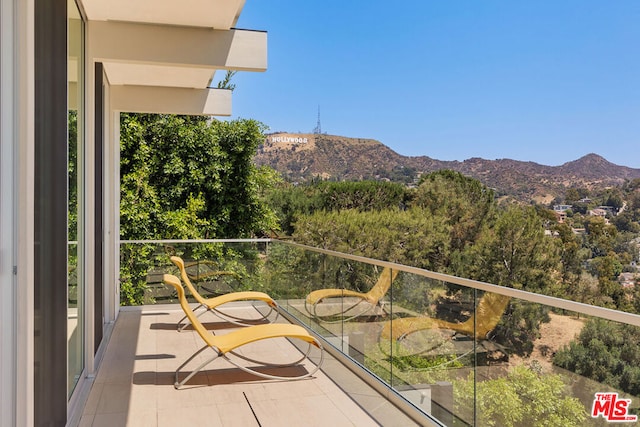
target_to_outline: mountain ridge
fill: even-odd
[[[364,138],[355,138],[323,134],[299,134],[279,132],[266,135],[265,143],[259,148],[254,160],[257,165],[271,166],[291,181],[302,182],[315,178],[342,180],[382,179],[409,183],[414,181],[419,175],[443,169],[450,169],[479,180],[489,187],[494,188],[499,195],[510,196],[520,200],[548,203],[555,198],[563,196],[566,189],[583,187],[592,190],[619,185],[630,179],[640,178],[640,170],[612,163],[596,153],[589,153],[575,160],[556,166],[541,165],[535,162],[506,159],[489,160],[475,157],[460,161],[437,160],[428,156],[403,156],[377,140]]]

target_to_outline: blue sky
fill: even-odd
[[[268,125],[271,131],[312,132],[316,124],[319,105],[323,132],[336,135],[376,139],[403,155],[424,155],[441,160],[464,160],[475,156],[490,159],[508,158],[556,166],[594,152],[617,164],[640,168],[640,0],[564,0],[506,1],[482,0],[338,1],[247,0],[237,27],[268,31],[268,70],[264,73],[237,73],[233,104],[234,117],[254,118]]]

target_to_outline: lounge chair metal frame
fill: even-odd
[[[321,289],[313,291],[306,296],[305,301],[305,309],[314,318],[325,323],[337,323],[351,320],[364,315],[376,307],[380,307],[384,314],[388,314],[385,309],[385,303],[382,299],[399,273],[399,270],[385,267],[381,273],[376,283],[368,292],[364,293],[346,289]],[[324,301],[328,299],[336,299],[338,298],[358,298],[357,302],[350,305],[345,309],[330,315],[322,315],[317,312],[318,307]],[[363,303],[369,304],[368,308],[351,316],[350,312]],[[328,320],[334,316],[339,316],[338,320]]]
[[[177,256],[171,256],[170,259],[178,268],[182,279],[188,288],[193,297],[199,304],[193,311],[197,311],[204,308],[197,316],[198,318],[206,312],[210,312],[223,320],[239,326],[249,326],[254,325],[258,322],[267,320],[274,311],[276,314],[273,321],[277,320],[279,313],[277,309],[277,303],[270,296],[265,293],[256,291],[248,291],[234,292],[211,298],[203,298],[192,283],[186,269],[184,260]],[[223,312],[217,308],[229,302],[240,301],[250,301],[248,300],[263,301],[268,305],[269,310],[266,314],[259,312],[262,317],[254,319],[249,319],[235,316],[227,312]],[[177,324],[178,331],[182,331],[189,323],[185,322],[189,318],[185,315]]]
[[[301,326],[290,324],[272,324],[256,325],[232,331],[224,335],[217,336],[206,330],[190,307],[180,280],[175,276],[166,273],[163,277],[163,283],[172,286],[176,289],[181,306],[194,328],[204,341],[207,344],[198,350],[176,369],[174,387],[179,389],[206,366],[217,358],[222,357],[230,363],[245,372],[270,380],[297,380],[310,377],[316,373],[322,365],[324,360],[324,352],[321,342]],[[235,351],[239,347],[258,341],[273,338],[285,338],[302,340],[308,344],[308,349],[300,359],[290,362],[279,364],[257,360],[240,354]],[[289,367],[297,365],[309,356],[311,350],[314,346],[320,350],[320,359],[313,369],[300,376],[282,376],[267,374],[242,365],[229,357],[228,355],[232,355],[243,360],[266,367]],[[199,355],[207,349],[211,349],[215,354],[207,359],[180,381],[179,377],[183,368]]]

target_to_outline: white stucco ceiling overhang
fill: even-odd
[[[121,87],[117,90],[118,98],[124,101],[119,104],[126,111],[124,100],[131,100],[142,93],[151,94],[152,88],[158,88],[155,100],[168,96],[167,101],[162,103],[164,112],[181,113],[190,94],[194,97],[194,106],[203,105],[203,114],[229,115],[231,111],[231,95],[218,92],[206,94],[217,70],[265,71],[267,66],[267,32],[234,29],[245,2],[240,0],[78,0],[87,20],[87,51],[91,62],[102,62],[109,85]],[[171,111],[170,102],[176,93],[176,108]],[[198,114],[191,108],[186,108],[184,114]],[[198,89],[194,90],[160,90],[160,88]],[[154,104],[143,102],[131,107],[149,106]]]
[[[200,89],[165,87],[137,86],[130,85],[126,86],[113,86],[111,90],[111,106],[113,110],[141,113],[158,113],[227,116],[231,115],[231,91],[223,89]]]
[[[205,68],[199,68],[177,67],[149,64],[139,64],[116,62],[105,62],[104,66],[110,85],[127,85],[150,86],[175,87],[198,88],[205,88],[209,86],[212,76],[212,70]]]
[[[227,30],[235,26],[238,18],[244,6],[245,0],[79,0],[88,20],[93,21],[119,21],[184,26],[204,27],[222,30]]]

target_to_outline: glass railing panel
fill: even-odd
[[[512,411],[502,411],[501,405],[506,403],[506,399],[510,399],[508,377],[513,360],[512,355],[518,352],[513,348],[528,347],[523,334],[527,332],[527,318],[517,313],[531,313],[527,308],[518,307],[518,303],[513,298],[498,293],[486,292],[472,288],[463,287],[466,297],[455,303],[463,307],[464,316],[457,315],[458,319],[444,319],[439,327],[452,331],[454,340],[464,341],[473,346],[472,358],[458,376],[450,378],[453,394],[453,402],[451,414],[445,414],[443,421],[455,420],[457,425],[486,425],[482,422],[497,425],[522,425],[517,423],[512,423]],[[480,399],[490,403],[490,409],[484,408]],[[492,391],[483,394],[486,385],[493,387]],[[540,405],[539,399],[534,399],[527,404]],[[483,422],[478,421],[486,416]]]
[[[264,273],[268,247],[268,243],[263,241],[225,241],[223,242],[175,243],[165,246],[165,251],[168,259],[174,255],[181,257],[185,263],[187,274],[203,297],[212,297],[232,292],[251,290],[258,291],[267,291],[268,283]],[[178,269],[174,267],[174,274],[179,274]]]
[[[348,338],[343,315],[344,311],[359,313],[362,307],[355,307],[353,311],[349,309],[353,302],[342,297],[344,292],[353,291],[367,285],[361,281],[369,277],[362,270],[360,265],[344,259],[322,253],[312,252],[299,248],[275,243],[270,247],[268,267],[270,278],[270,291],[282,306],[286,310],[300,322],[326,339],[331,345],[348,354]]]
[[[473,404],[456,400],[456,383],[461,379],[473,379],[475,374],[476,344],[473,335],[476,292],[472,289],[402,271],[393,285],[391,303],[392,313],[391,320],[384,325],[379,338],[382,357],[391,364],[387,381],[392,387],[421,410],[448,425],[471,425],[473,417]]]
[[[549,310],[550,321],[541,325],[541,337],[536,343],[534,354],[545,354],[549,357],[540,356],[545,362],[546,374],[562,381],[566,395],[575,401],[569,408],[584,415],[585,420],[581,425],[605,426],[614,423],[637,421],[640,410],[640,328],[636,326],[596,317],[560,310]]]
[[[169,257],[176,254],[184,259],[200,292],[207,297],[240,290],[259,290],[270,294],[290,316],[326,339],[327,343],[358,363],[409,401],[418,409],[448,425],[563,425],[607,425],[624,417],[636,417],[640,403],[640,333],[637,316],[615,312],[393,264],[275,241],[172,242],[123,243],[121,247],[122,293],[140,303],[175,302],[175,295],[160,282],[164,273],[179,274]],[[575,313],[559,307],[576,308]],[[234,274],[215,274],[225,270]],[[267,308],[257,305],[259,312]],[[630,324],[605,319],[616,319]]]
[[[187,274],[199,293],[206,298],[224,294],[230,292],[248,290],[266,290],[268,279],[264,272],[268,242],[259,241],[173,241],[123,242],[120,246],[120,292],[122,305],[131,305],[169,303],[177,302],[175,291],[162,283],[163,274],[168,273],[180,277],[179,269],[171,262],[170,257],[175,255],[181,257],[185,263]]]
[[[132,305],[153,304],[167,300],[172,293],[162,283],[162,273],[172,273],[167,255],[164,251],[164,246],[156,243],[126,242],[120,244],[120,305]]]
[[[599,426],[610,425],[607,416],[615,416],[613,403],[606,399],[598,407],[596,417],[592,417],[596,394],[600,393],[608,399],[615,395],[614,400],[629,399],[628,407],[619,413],[619,417],[636,416],[638,409],[638,394],[640,383],[640,371],[637,367],[640,356],[638,349],[640,334],[637,327],[588,316],[512,297],[495,327],[486,335],[480,320],[490,308],[482,303],[498,294],[486,292],[478,301],[476,325],[477,337],[475,378],[473,382],[462,380],[454,384],[455,405],[456,414],[460,416],[471,403],[475,406],[474,425],[486,425],[491,422],[501,425]]]
[[[269,287],[270,295],[282,304],[284,308],[293,312],[304,313],[304,310],[300,310],[300,304],[304,302],[304,298],[311,290],[314,283],[330,280],[326,277],[333,268],[329,265],[333,259],[318,253],[306,251],[300,248],[284,245],[274,241],[270,246],[264,274]]]

